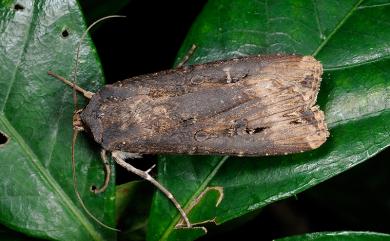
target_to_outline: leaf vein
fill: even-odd
[[[16,64],[10,81],[9,88],[7,89],[3,104],[0,109],[1,112],[3,112],[12,90],[12,88],[16,80],[16,74],[17,74],[22,61],[23,60],[28,48],[28,44],[30,41],[36,26],[36,20],[38,16],[38,12],[37,7],[38,1],[36,1],[34,6],[33,9],[34,9],[32,14],[31,21],[31,22],[27,30],[27,34],[24,40],[22,50],[19,56]]]
[[[212,179],[217,173],[223,164],[229,157],[230,156],[224,156],[211,171],[205,179],[201,184],[196,192],[190,197],[182,209],[187,210],[190,205],[201,192],[205,189]],[[176,215],[176,217],[172,219],[172,221],[161,237],[160,241],[164,240],[167,240],[168,237],[175,225],[179,220],[180,219],[180,215]]]
[[[324,47],[329,41],[332,37],[343,25],[351,16],[355,11],[361,4],[364,0],[359,0],[351,9],[345,16],[336,26],[334,29],[329,35],[319,46],[312,54],[312,56],[316,56]]]
[[[323,33],[323,31],[321,25],[320,19],[317,7],[316,0],[312,0],[313,7],[314,9],[314,13],[316,18],[317,28],[318,26],[319,35],[320,39],[323,39],[325,37]]]
[[[372,5],[360,6],[357,8],[359,10],[369,8],[385,7],[390,6],[390,3],[385,3],[381,4],[376,4]]]

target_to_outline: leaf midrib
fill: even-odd
[[[211,171],[207,176],[205,179],[197,189],[197,191],[191,196],[183,207],[184,210],[187,210],[190,205],[207,186],[213,178],[217,173],[226,160],[230,157],[225,155]],[[176,215],[172,220],[168,227],[163,234],[160,239],[160,241],[164,241],[167,240],[167,239],[174,228],[176,224],[180,219],[181,217],[180,215]]]

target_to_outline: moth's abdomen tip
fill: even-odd
[[[326,142],[328,135],[329,137],[329,133],[326,129],[326,131],[321,131],[316,134],[317,135],[308,136],[306,139],[309,146],[311,150],[319,148],[320,146]]]

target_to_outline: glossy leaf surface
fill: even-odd
[[[369,232],[349,232],[345,231],[347,232],[333,232],[315,233],[296,236],[279,239],[275,240],[278,241],[336,241],[340,240],[347,241],[383,241],[390,240],[390,235],[386,234]]]

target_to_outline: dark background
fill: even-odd
[[[301,233],[324,231],[344,231],[348,230],[365,231],[390,232],[390,193],[387,188],[390,181],[388,156],[390,152],[390,148],[355,168],[310,189],[293,198],[277,202],[256,213],[250,214],[239,220],[233,220],[217,228],[209,227],[209,234],[200,240],[248,239],[253,236],[258,240],[268,240]],[[109,83],[136,75],[148,73],[170,68],[184,38],[192,23],[207,1],[201,0],[165,1],[135,0],[131,1],[120,9],[108,9],[100,7],[104,1],[83,0],[82,4],[88,25],[98,18],[108,15],[117,14],[126,15],[127,19],[113,19],[105,21],[93,30],[91,34],[101,60],[107,81]],[[134,179],[135,177],[117,167],[117,184],[123,183]],[[157,158],[151,156],[143,159],[133,161],[140,167],[149,168]]]
[[[99,18],[109,15],[117,14],[126,16],[126,18],[119,18],[106,20],[91,31],[91,35],[98,51],[105,73],[107,82],[112,82],[133,76],[171,68],[175,59],[177,53],[192,23],[207,1],[203,0],[166,1],[150,0],[134,0],[118,11],[111,12],[111,11],[95,13],[94,9],[99,2],[110,2],[103,0],[85,0],[81,1],[88,25]]]

